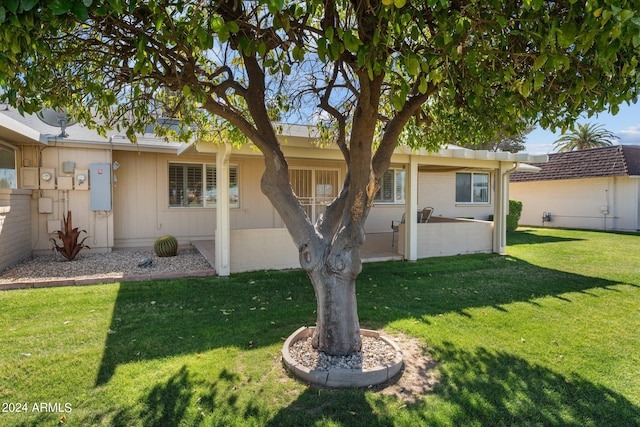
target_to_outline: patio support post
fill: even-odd
[[[417,239],[417,225],[418,197],[418,157],[411,154],[408,172],[405,178],[406,191],[405,210],[405,259],[409,261],[416,261],[418,244]]]
[[[215,245],[215,266],[218,276],[226,277],[230,275],[230,229],[229,176],[229,158],[231,151],[231,145],[227,143],[219,146],[216,158],[216,222]]]
[[[512,165],[504,162],[500,162],[500,167],[495,171],[497,172],[495,190],[494,217],[493,240],[493,253],[504,253],[506,249],[506,216],[508,213],[509,200],[508,202],[508,187],[509,173],[513,171]]]

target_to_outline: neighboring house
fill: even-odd
[[[640,230],[640,146],[628,145],[617,145],[608,147],[553,154],[549,155],[548,162],[537,165],[541,172],[533,174],[513,173],[510,178],[510,197],[523,203],[520,225],[528,225],[630,231]]]
[[[169,143],[149,135],[141,135],[136,145],[115,133],[107,138],[77,124],[66,128],[66,136],[62,136],[60,127],[47,125],[34,115],[22,116],[12,109],[0,105],[0,180],[5,177],[0,191],[0,269],[32,254],[50,253],[53,233],[60,228],[63,214],[72,210],[74,225],[88,232],[87,243],[93,252],[108,252],[117,248],[150,247],[160,234],[173,234],[182,243],[215,240],[215,267],[220,275],[257,269],[298,267],[298,254],[279,215],[260,190],[260,179],[265,166],[261,154],[250,145],[237,149],[228,144],[216,145],[209,143],[187,144]],[[383,177],[379,194],[367,220],[366,231],[369,236],[382,235],[386,251],[392,251],[409,260],[430,256],[504,251],[508,175],[519,162],[546,161],[546,156],[478,151],[450,147],[434,153],[399,148],[393,156],[391,168]],[[318,148],[307,126],[283,125],[283,149],[289,161],[292,186],[313,220],[338,193],[346,171],[339,148],[333,146]],[[434,208],[431,221],[425,224],[409,221],[400,225],[392,248],[391,221],[398,222],[406,212],[415,212],[410,218],[426,206]],[[10,249],[19,242],[22,246],[19,252]]]

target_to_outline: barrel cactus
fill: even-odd
[[[178,241],[174,236],[170,235],[164,235],[157,238],[154,244],[154,251],[157,256],[162,257],[176,256],[178,248]]]

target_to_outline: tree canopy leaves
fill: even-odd
[[[10,0],[0,7],[0,85],[9,101],[25,111],[36,111],[44,103],[67,104],[82,121],[140,131],[154,116],[171,114],[185,120],[185,137],[190,137],[195,124],[202,132],[221,127],[214,114],[233,124],[251,139],[257,126],[246,97],[254,93],[247,65],[251,61],[264,76],[264,108],[271,118],[312,122],[332,118],[334,124],[348,128],[365,89],[361,82],[380,80],[376,98],[380,130],[389,126],[404,144],[434,146],[445,143],[485,142],[501,133],[516,134],[524,122],[537,121],[545,127],[568,126],[580,113],[610,109],[614,114],[621,102],[636,101],[638,88],[638,50],[640,46],[640,6],[637,1],[622,1],[613,6],[603,1],[572,2],[512,1],[503,2],[387,1],[290,2],[283,0],[208,2],[181,0]],[[394,120],[404,132],[396,132]]]

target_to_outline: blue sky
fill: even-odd
[[[617,115],[614,116],[605,112],[595,115],[589,118],[580,119],[576,122],[582,124],[588,122],[602,126],[607,130],[612,132],[620,138],[615,141],[620,144],[636,144],[640,145],[640,101],[639,103],[630,105],[622,104]],[[538,128],[527,136],[526,143],[526,152],[533,154],[546,154],[554,151],[553,143],[562,135],[559,130],[555,133]]]

